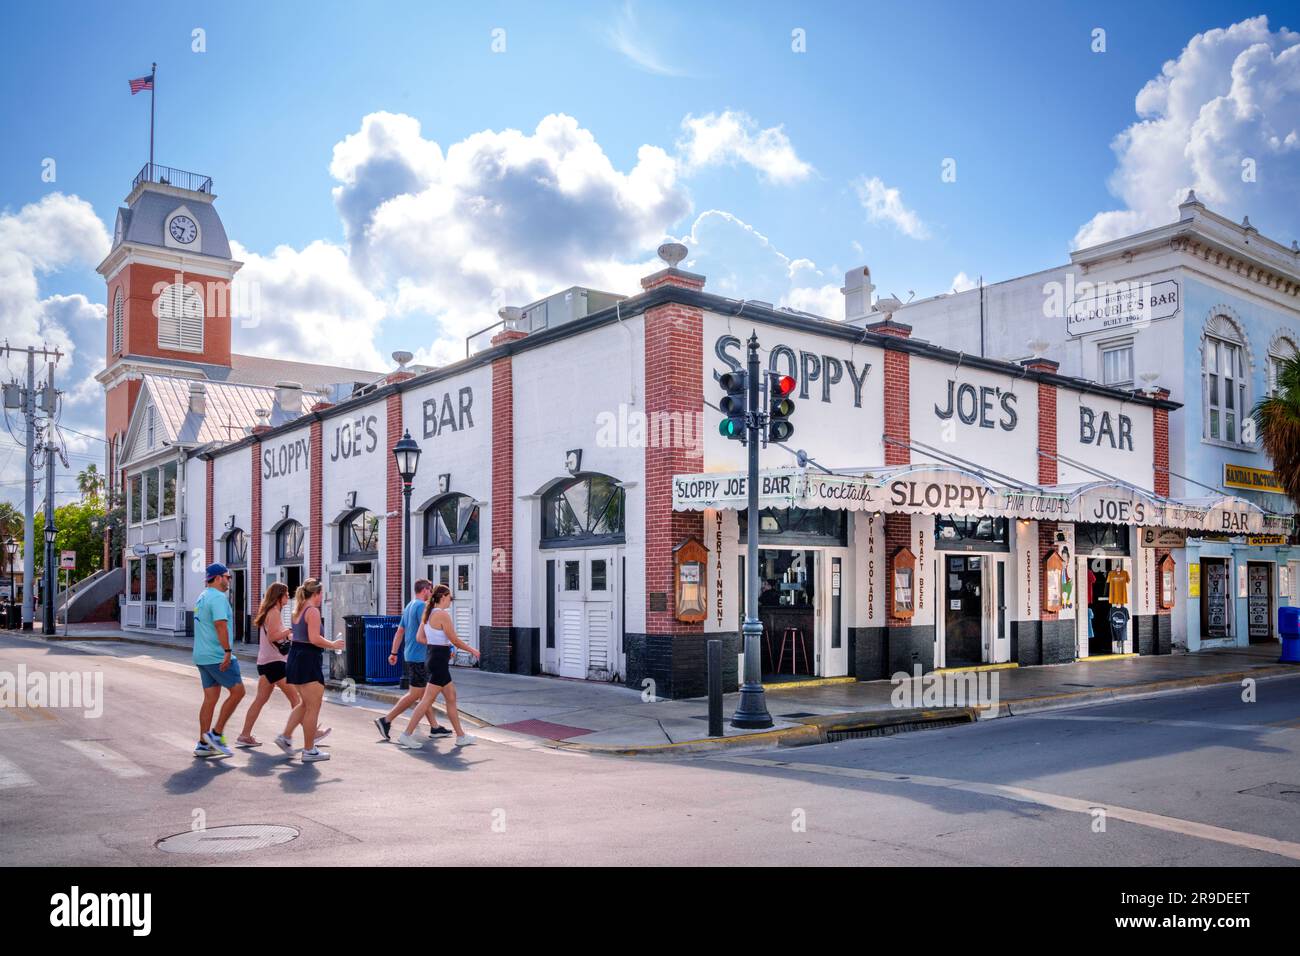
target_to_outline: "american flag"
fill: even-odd
[[[132,95],[146,90],[153,91],[153,75],[129,80],[130,91]]]

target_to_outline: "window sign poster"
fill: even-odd
[[[1228,590],[1228,570],[1226,562],[1217,561],[1206,566],[1206,581],[1207,621],[1210,631],[1209,637],[1226,637]]]
[[[1189,563],[1188,568],[1188,598],[1200,598],[1201,594],[1200,589],[1200,564],[1198,563]]]

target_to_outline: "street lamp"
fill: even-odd
[[[14,562],[18,548],[17,542],[11,537],[5,540],[4,548],[7,558],[7,565],[10,584],[10,597],[16,604],[17,594],[16,582],[14,579]]]
[[[399,476],[401,478],[404,501],[403,550],[403,606],[408,598],[411,586],[410,573],[410,498],[414,479],[417,471],[421,448],[410,436],[409,430],[405,430],[403,437],[395,444],[393,451]]]
[[[55,631],[55,615],[56,583],[57,579],[54,567],[55,542],[58,530],[51,521],[44,529],[44,536],[46,544],[45,575],[45,596],[43,618],[43,633],[47,636],[53,635]]]

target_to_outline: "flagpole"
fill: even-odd
[[[149,178],[152,180],[154,173],[153,167],[154,161],[154,123],[156,87],[156,62],[151,65],[151,81],[150,85],[151,103],[150,140],[149,165]]]

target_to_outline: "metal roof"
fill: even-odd
[[[166,441],[187,445],[213,443],[223,444],[243,439],[251,428],[259,424],[258,408],[272,411],[268,423],[273,426],[283,425],[308,412],[318,397],[304,390],[300,400],[300,409],[297,415],[286,414],[276,404],[276,389],[272,387],[206,381],[202,383],[205,389],[206,413],[201,416],[190,411],[190,386],[196,380],[163,376],[145,375],[143,382],[157,411],[157,421],[163,425]]]

